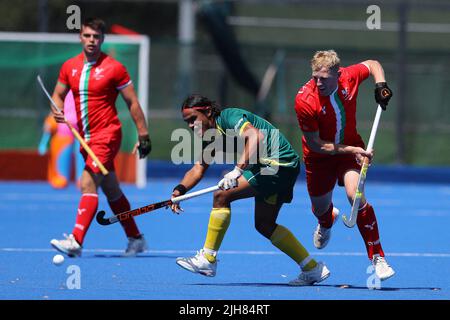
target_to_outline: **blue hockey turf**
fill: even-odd
[[[82,258],[67,258],[61,266],[52,265],[52,259],[56,252],[49,244],[50,239],[59,238],[72,230],[80,193],[73,185],[64,190],[54,190],[45,183],[0,182],[0,299],[135,299],[168,300],[252,299],[264,300],[345,299],[450,299],[450,234],[447,229],[450,224],[450,184],[426,184],[370,182],[366,185],[366,195],[376,210],[382,242],[388,261],[395,268],[396,276],[382,283],[378,291],[367,288],[378,284],[372,272],[357,227],[348,230],[340,219],[334,227],[332,238],[326,249],[318,251],[313,247],[312,236],[316,223],[311,212],[304,181],[298,181],[293,202],[283,207],[278,222],[288,227],[317,259],[325,262],[331,271],[331,276],[320,284],[310,287],[288,287],[287,282],[298,275],[299,269],[288,257],[282,254],[253,228],[253,200],[243,200],[233,203],[231,224],[220,252],[217,277],[208,278],[185,271],[175,264],[176,257],[192,255],[203,246],[213,195],[202,196],[183,203],[184,213],[178,216],[164,209],[140,216],[136,220],[149,243],[149,251],[136,258],[121,258],[127,240],[120,225],[99,226],[94,219],[85,241]],[[122,186],[134,208],[167,199],[179,179],[150,178],[148,185],[143,191],[131,185]],[[334,195],[334,205],[347,215],[350,209],[342,189],[337,188]],[[195,190],[212,185],[218,180],[203,180]],[[99,209],[105,209],[111,214],[102,193]]]

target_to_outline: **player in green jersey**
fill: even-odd
[[[291,232],[285,227],[275,222],[283,203],[290,203],[293,197],[293,189],[300,170],[300,157],[280,131],[266,120],[246,110],[235,108],[220,109],[216,103],[201,95],[191,95],[182,104],[182,113],[183,119],[197,136],[204,137],[209,130],[214,130],[217,137],[241,140],[243,146],[234,169],[225,175],[219,183],[220,190],[215,193],[204,246],[194,257],[178,258],[177,264],[187,270],[207,276],[215,276],[217,265],[217,254],[231,220],[231,202],[241,199],[255,197],[255,226],[258,232],[271,241],[271,243],[290,257],[299,265],[302,271],[296,279],[288,283],[292,285],[311,285],[327,278],[330,272],[322,262],[316,262]],[[174,189],[171,197],[180,196],[195,186],[202,178],[210,163],[203,158],[198,160]],[[171,209],[177,213],[182,211],[178,204],[174,204]]]

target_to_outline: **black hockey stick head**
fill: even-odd
[[[114,222],[109,219],[104,219],[106,212],[102,210],[97,213],[96,218],[97,222],[101,225],[109,225],[115,222],[114,220]]]

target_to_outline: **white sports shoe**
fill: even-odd
[[[318,249],[323,249],[328,243],[331,237],[331,228],[326,228],[322,227],[319,222],[314,233],[313,238],[314,246]],[[332,216],[333,222],[333,226],[338,219],[339,215],[339,211],[337,208],[333,207]]]
[[[193,257],[184,258],[180,257],[176,259],[176,263],[183,268],[194,273],[198,273],[202,275],[210,277],[214,277],[216,273],[217,265],[217,261],[213,263],[209,262],[204,255],[204,251],[202,248],[199,253],[197,250],[197,254]]]
[[[329,277],[330,273],[330,272],[323,262],[318,262],[316,267],[309,271],[304,271],[295,279],[289,282],[289,285],[294,286],[309,286],[322,281]]]
[[[148,249],[146,241],[143,235],[142,235],[138,238],[136,238],[128,237],[128,243],[127,248],[124,254],[125,257],[133,257],[137,255],[139,253],[141,253]]]
[[[374,265],[375,272],[378,278],[382,281],[386,280],[395,275],[395,272],[390,265],[386,262],[385,258],[378,255],[374,255],[372,261],[373,267]]]
[[[82,246],[77,242],[72,234],[66,235],[68,234],[64,234],[65,239],[61,240],[53,239],[49,243],[57,250],[68,255],[70,257],[77,257],[81,256]]]

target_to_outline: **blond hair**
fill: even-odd
[[[316,52],[311,60],[311,67],[313,72],[321,70],[322,68],[326,68],[328,70],[336,70],[339,68],[340,60],[337,54],[334,50],[327,50],[325,51],[318,51]]]

